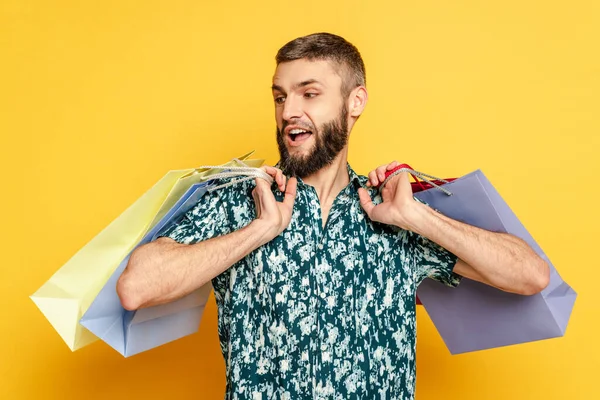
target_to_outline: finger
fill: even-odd
[[[251,193],[256,207],[256,218],[260,218],[261,214],[261,207],[259,198],[257,192],[256,188],[254,189],[253,189]]]
[[[405,190],[410,191],[408,192],[412,194],[412,187],[410,183],[410,179],[411,175],[407,172],[404,172],[399,175],[401,175],[400,179],[399,184],[404,186]]]
[[[297,180],[295,177],[291,177],[293,178],[290,178],[285,189],[285,193],[283,201],[284,205],[285,204],[291,209],[292,209],[294,204],[297,191]]]
[[[372,211],[375,206],[372,201],[372,200],[367,191],[363,188],[359,188],[358,191],[360,202],[361,207],[363,208],[369,217],[370,219],[371,217]]]
[[[387,169],[387,171],[389,171],[393,169],[399,165],[400,164],[396,161],[391,162],[393,163],[388,164]]]
[[[285,185],[285,176],[281,170],[275,167],[274,167],[266,165],[261,167],[261,169],[271,176],[277,185],[280,191],[284,191]]]
[[[277,171],[276,181],[278,185],[279,190],[282,192],[285,190],[285,184],[286,178],[282,171],[280,170]]]
[[[261,169],[275,179],[278,172],[281,172],[281,170],[277,168],[271,166],[266,165],[261,167]]]
[[[268,215],[270,215],[277,210],[276,201],[272,192],[270,184],[263,179],[257,178],[255,190],[256,190],[257,197],[260,203],[261,212],[263,212]]]
[[[379,181],[381,182],[385,181],[385,173],[387,169],[387,165],[383,165],[383,166],[378,167],[376,171]]]
[[[384,202],[389,197],[391,193],[402,193],[409,190],[412,194],[412,189],[410,185],[409,172],[401,172],[392,177],[389,181],[385,188],[390,189],[381,193],[384,198]]]
[[[259,168],[271,175],[275,173],[276,168],[268,165],[264,165]]]
[[[379,183],[379,181],[377,177],[376,171],[372,171],[368,173],[369,181],[370,182],[372,186],[377,186]]]

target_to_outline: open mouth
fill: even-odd
[[[313,132],[307,130],[301,129],[291,129],[288,134],[292,143],[298,143],[302,142],[308,138],[312,133]]]

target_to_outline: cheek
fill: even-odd
[[[314,126],[318,128],[324,124],[331,121],[333,119],[337,118],[338,113],[326,106],[320,107],[313,107],[315,108],[306,114]]]
[[[307,114],[311,116],[315,121],[315,122],[321,124],[332,120],[338,118],[340,112],[341,106],[340,99],[334,99],[329,96],[323,95],[316,99],[305,103],[306,109]]]
[[[275,107],[275,116],[277,128],[280,129],[282,128],[283,118],[283,116],[282,118],[283,111],[282,107]]]

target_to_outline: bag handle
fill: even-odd
[[[240,166],[215,166],[211,165],[198,167],[196,170],[205,169],[220,169],[224,171],[210,175],[209,180],[242,176],[243,178],[233,180],[220,185],[210,186],[206,189],[210,192],[223,188],[234,185],[238,183],[257,178],[264,179],[271,185],[274,181],[272,177],[262,169],[249,166],[239,159],[236,158],[232,160],[242,165]]]
[[[395,176],[399,174],[404,172],[408,172],[419,185],[423,191],[426,189],[423,185],[418,178],[422,179],[422,180],[449,196],[453,195],[450,191],[435,183],[434,181],[449,183],[449,181],[430,175],[420,172],[416,171],[411,167],[407,164],[401,164],[389,171],[386,171],[384,180],[378,187],[380,192],[382,191],[385,185],[390,180]]]

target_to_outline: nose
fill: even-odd
[[[301,102],[294,98],[294,96],[289,96],[285,99],[282,116],[283,120],[290,121],[291,119],[300,118],[302,114],[301,107]]]

